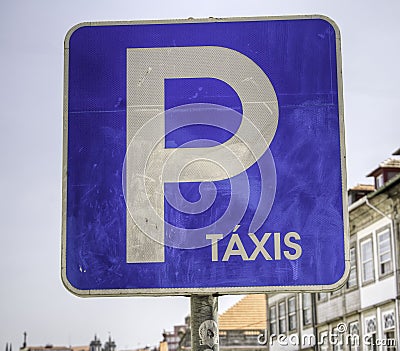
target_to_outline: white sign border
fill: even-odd
[[[327,292],[339,289],[346,283],[350,269],[349,246],[349,222],[347,194],[347,183],[344,114],[343,97],[342,63],[340,31],[336,23],[328,17],[323,15],[292,15],[290,16],[272,16],[217,18],[156,20],[126,21],[84,22],[74,26],[67,32],[64,43],[64,81],[63,126],[63,157],[62,180],[62,230],[61,253],[61,275],[62,281],[67,290],[80,297],[94,297],[107,296],[111,297],[124,296],[179,296],[202,295],[206,294],[215,295],[242,294],[277,293],[290,292]],[[338,92],[339,121],[340,129],[341,167],[344,228],[345,269],[343,276],[336,283],[329,285],[274,286],[240,287],[181,288],[120,289],[86,290],[77,289],[68,281],[66,263],[66,237],[67,187],[68,153],[68,112],[69,44],[71,36],[77,29],[87,26],[143,25],[152,24],[175,24],[202,23],[235,22],[269,21],[286,20],[301,20],[320,19],[331,24],[335,31]]]

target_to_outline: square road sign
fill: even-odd
[[[64,137],[62,260],[62,279],[68,289],[78,295],[186,295],[198,293],[240,293],[329,290],[344,284],[349,269],[344,134],[340,42],[338,27],[324,16],[292,16],[292,17],[84,23],[70,29],[65,42]]]

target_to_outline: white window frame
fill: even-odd
[[[393,338],[389,339],[398,340],[396,338],[396,318],[395,311],[393,310],[382,311],[382,325],[383,335],[385,340],[388,340],[387,334],[389,333],[393,333]],[[396,350],[397,345],[392,345],[394,346],[384,346],[382,350],[387,351]],[[386,316],[390,316],[391,318],[392,324],[388,326],[387,324],[386,326],[387,319],[386,321]]]
[[[278,328],[279,334],[285,334],[287,333],[287,329],[286,308],[286,302],[285,300],[278,302]],[[282,314],[281,306],[283,306],[283,312]],[[281,327],[284,326],[284,328]]]
[[[372,345],[366,345],[366,350],[369,351],[375,351],[377,350],[377,346],[375,343],[377,335],[377,320],[375,314],[371,316],[365,317],[364,322],[364,334],[366,338],[367,339],[363,339],[367,341]],[[370,323],[373,319],[375,328],[374,330],[368,330]]]
[[[396,319],[394,310],[387,310],[382,312],[382,327],[383,331],[385,331],[395,329],[396,324],[395,317]],[[392,317],[390,318],[393,324],[389,326],[386,325],[387,318],[386,320],[387,315],[388,316]]]
[[[374,245],[372,235],[370,235],[365,239],[360,242],[360,249],[361,271],[361,278],[363,285],[365,285],[371,283],[375,281],[375,277],[374,256]],[[364,252],[363,247],[368,244],[372,245],[371,246],[370,251],[371,256],[367,258],[365,258],[363,252]],[[366,269],[366,264],[370,264],[371,268],[371,273],[372,277],[368,278],[365,277]]]
[[[337,327],[338,326],[336,326],[332,328],[332,335],[333,335],[337,336],[335,338],[331,340],[331,342],[335,342],[333,346],[333,351],[342,351],[343,349],[343,333],[340,333]]]
[[[381,229],[382,230],[377,231],[377,254],[379,277],[383,277],[389,275],[393,273],[393,268],[392,249],[391,230],[390,225],[386,227]],[[382,252],[381,250],[381,246],[382,242],[381,243],[380,238],[384,235],[388,235],[388,238],[384,241],[389,243],[389,248]],[[384,272],[382,274],[382,265],[386,265],[384,264],[389,264],[389,268]],[[382,256],[389,254],[389,259],[382,260]]]
[[[354,321],[350,322],[348,326],[348,334],[351,338],[347,340],[349,342],[347,343],[349,351],[360,351],[360,345],[362,342],[360,336],[360,325],[358,319]],[[354,333],[354,331],[354,326],[358,332]]]
[[[288,310],[288,328],[287,328],[289,332],[293,332],[293,331],[297,330],[297,305],[296,296],[291,296],[293,297],[288,298],[288,302],[287,306]]]
[[[319,344],[320,348],[319,347],[320,351],[328,351],[329,349],[329,331],[326,330],[322,331],[319,334],[318,342],[322,344]]]
[[[303,316],[302,314],[303,322],[303,326],[307,326],[312,325],[312,297],[311,293],[303,293],[302,296],[302,302]],[[306,317],[305,319],[306,314],[309,314],[309,321],[310,322],[306,323]]]
[[[278,333],[277,316],[277,309],[276,305],[272,305],[274,306],[270,306],[269,310],[270,324],[270,335],[274,335],[273,334],[277,335]],[[272,317],[274,315],[271,313],[272,311],[273,310],[275,315],[273,319]],[[275,330],[276,331],[271,330],[273,329],[273,325]]]
[[[377,189],[381,188],[384,184],[385,183],[384,181],[384,177],[383,173],[379,175],[376,178],[376,187]]]

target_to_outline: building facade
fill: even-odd
[[[314,302],[315,294],[307,293],[302,294],[294,293],[282,293],[278,294],[270,294],[268,298],[268,337],[265,341],[270,350],[296,350],[300,349],[305,350],[312,350],[315,343],[314,336],[316,328]]]
[[[265,344],[259,342],[264,334],[266,329],[267,309],[266,311],[267,301],[267,296],[264,294],[253,294],[244,297],[222,314],[219,317],[219,344],[218,346],[220,351],[263,351],[266,349]],[[174,330],[174,334],[180,338],[177,351],[186,351],[191,350],[191,340],[190,317],[187,317],[185,321],[186,326],[177,326]],[[168,346],[168,351],[175,348],[175,344],[168,342],[167,333],[163,333],[165,342]]]
[[[220,351],[260,351],[265,350],[265,346],[259,342],[260,336],[265,332],[267,311],[266,312],[267,300],[267,295],[263,294],[256,294],[252,295],[248,295],[243,298],[221,315],[219,317],[219,347]]]
[[[166,342],[168,350],[166,351],[177,351],[180,346],[181,346],[182,342],[181,341],[188,331],[190,332],[189,326],[190,324],[190,318],[186,316],[185,320],[185,324],[181,325],[175,325],[173,331],[164,331],[163,334],[163,341]]]
[[[400,212],[400,160],[391,157],[369,175],[374,177],[375,187],[367,186],[357,186],[349,191],[350,271],[347,283],[339,290],[327,293],[279,294],[270,295],[268,301],[268,322],[270,339],[274,334],[277,338],[267,343],[270,350],[383,350],[391,351],[399,350],[400,324]],[[281,340],[277,339],[281,335]]]

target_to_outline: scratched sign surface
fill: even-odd
[[[286,290],[328,290],[344,284],[348,269],[345,160],[339,31],[332,21],[322,16],[303,17],[189,20],[175,21],[80,24],[69,31],[65,41],[64,146],[62,259],[62,279],[67,288],[77,295],[182,295],[194,293],[244,293]]]

